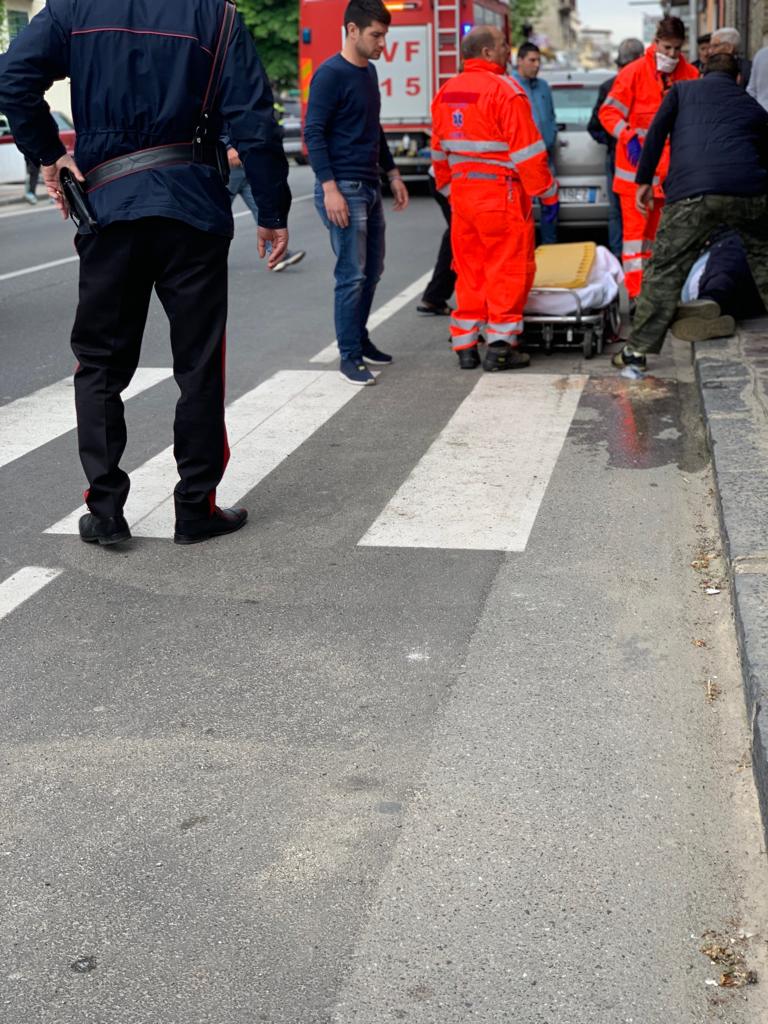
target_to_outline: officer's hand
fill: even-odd
[[[287,250],[289,237],[287,228],[279,229],[271,229],[258,226],[258,252],[260,258],[264,258],[268,251],[269,245],[268,269],[272,270],[277,263],[283,258]]]
[[[228,163],[231,168],[238,168],[242,166],[242,164],[237,151],[234,147],[228,147],[227,152]]]
[[[393,209],[396,211],[402,211],[408,206],[409,200],[409,194],[406,185],[398,174],[390,179],[390,186],[394,199]]]
[[[42,176],[47,192],[62,214],[63,219],[67,219],[69,215],[69,208],[60,188],[59,175],[61,170],[67,167],[78,181],[84,182],[85,178],[70,154],[64,154],[55,164],[42,166]]]
[[[648,184],[637,185],[635,200],[637,210],[645,217],[652,212],[654,208],[654,203],[653,186]]]
[[[345,196],[335,187],[324,190],[324,207],[329,221],[336,226],[340,228],[346,228],[349,224],[349,208]]]

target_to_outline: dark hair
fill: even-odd
[[[531,42],[524,42],[519,48],[517,52],[517,60],[521,59],[529,53],[540,53],[541,52],[538,46]]]
[[[350,23],[355,24],[361,31],[377,21],[387,26],[391,23],[391,13],[381,0],[350,0],[344,14],[343,25],[346,32]]]
[[[708,57],[703,69],[705,75],[715,72],[724,73],[734,78],[737,78],[740,70],[740,63],[738,58],[732,53],[713,53]]]
[[[712,33],[710,32],[698,36],[697,40],[697,44],[700,45],[707,44],[711,42]]]
[[[665,17],[658,22],[656,33],[656,39],[678,39],[684,41],[686,37],[685,27],[681,19],[677,17]]]

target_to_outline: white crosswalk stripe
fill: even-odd
[[[367,325],[369,333],[394,315],[407,304],[422,293],[432,276],[432,270],[422,276],[383,305],[371,313]],[[309,359],[310,363],[330,364],[338,360],[339,354],[337,342],[335,341]]]
[[[504,373],[483,376],[360,542],[360,546],[376,546],[515,551],[524,551],[550,478],[568,432],[587,377],[525,374],[511,377]]]
[[[241,499],[361,390],[352,387],[335,372],[310,370],[306,371],[281,371],[227,407],[227,425],[232,460],[217,494],[217,502],[222,506],[234,504]],[[172,448],[168,448],[131,473],[131,489],[124,513],[135,536],[160,538],[172,536],[174,521],[172,493],[178,478]],[[71,534],[78,532],[78,519],[87,510],[83,506],[49,528],[46,533]]]
[[[0,407],[0,468],[75,428],[76,424],[73,379],[69,377]],[[123,394],[123,400],[129,400],[171,376],[172,370],[165,368],[143,367],[137,370],[130,385]]]
[[[32,566],[28,566],[19,570],[0,584],[0,621],[26,601],[32,597],[55,579],[62,573],[63,569]]]

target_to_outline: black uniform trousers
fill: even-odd
[[[179,220],[152,217],[110,224],[93,235],[77,234],[75,243],[80,259],[79,303],[71,342],[78,364],[74,377],[80,458],[89,486],[84,496],[90,511],[101,517],[121,514],[130,488],[129,477],[119,466],[127,439],[121,392],[129,385],[139,361],[141,345],[153,286],[169,320],[174,377],[181,393],[175,410],[174,451],[180,478],[174,494],[177,519],[202,519],[212,515],[216,491],[229,457],[224,417],[224,370],[227,305],[227,261],[230,239],[194,228]]]
[[[451,208],[448,199],[435,188],[434,180],[430,177],[429,181],[431,193],[439,205],[448,226],[443,235],[433,275],[423,295],[423,301],[435,306],[441,306],[447,303],[454,291],[456,279],[456,275],[452,268],[452,253],[450,227],[451,221]]]

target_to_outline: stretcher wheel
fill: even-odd
[[[604,351],[605,333],[606,325],[604,321],[596,327],[596,343],[595,347],[597,355],[601,355]]]
[[[592,359],[595,354],[595,346],[594,335],[592,330],[585,331],[582,347],[583,353],[585,359]]]
[[[621,339],[621,314],[618,296],[609,306],[606,311],[606,336],[608,342],[613,342]]]

